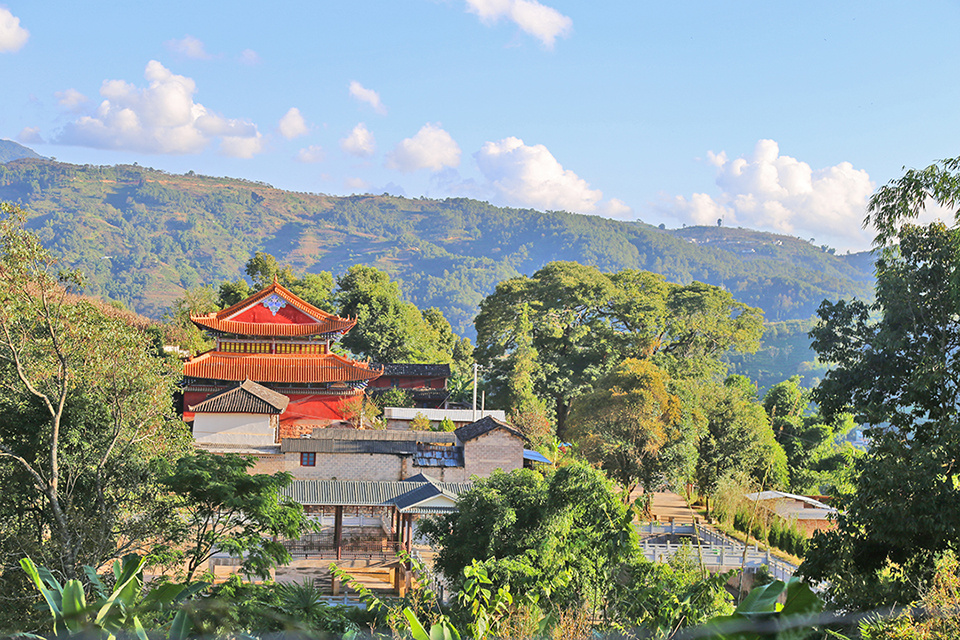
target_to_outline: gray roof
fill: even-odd
[[[491,416],[487,416],[477,421],[463,426],[455,430],[454,433],[461,442],[466,442],[497,429],[503,429],[526,441],[527,439],[522,433],[514,427]]]
[[[349,481],[327,480],[295,480],[282,490],[283,494],[302,504],[322,506],[396,506],[402,510],[397,500],[409,493],[412,496],[403,500],[403,505],[414,505],[436,495],[443,494],[454,499],[471,487],[471,483],[451,483],[396,481]]]
[[[198,413],[237,413],[260,414],[282,414],[290,402],[288,397],[247,379],[223,391],[213,395],[198,404],[190,406],[188,410]]]
[[[345,429],[318,428],[313,430],[310,439],[358,440],[405,441],[454,444],[458,441],[454,433],[444,432],[403,430]]]
[[[383,377],[398,376],[422,377],[439,378],[449,378],[451,375],[451,369],[449,364],[425,364],[403,363],[379,363],[383,368]]]
[[[306,452],[348,454],[412,455],[416,453],[417,445],[416,441],[343,440],[337,440],[306,438],[284,438],[281,442],[281,452]]]
[[[458,494],[443,490],[438,483],[424,483],[418,485],[416,488],[398,497],[393,500],[394,505],[401,511],[414,507],[432,498],[442,495],[455,502]]]

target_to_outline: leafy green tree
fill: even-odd
[[[386,407],[411,408],[414,406],[412,394],[406,389],[398,387],[390,387],[382,392],[372,396],[378,407],[382,409]]]
[[[357,326],[344,337],[342,344],[352,351],[380,362],[450,363],[456,341],[449,324],[437,310],[428,310],[427,319],[413,304],[403,300],[399,285],[391,280],[386,273],[373,267],[357,265],[338,278],[338,290],[335,297],[339,315],[357,318]]]
[[[680,398],[668,392],[666,375],[648,360],[629,359],[598,381],[597,390],[577,398],[569,418],[571,436],[589,461],[598,464],[629,493],[640,483],[648,495],[653,491],[655,481],[665,473],[660,451],[682,439]]]
[[[294,279],[292,269],[288,266],[281,267],[274,256],[264,252],[257,251],[254,256],[246,263],[245,272],[250,279],[255,291],[269,286],[275,279],[281,284],[287,287]]]
[[[522,431],[534,445],[544,445],[552,440],[554,431],[546,404],[542,399],[536,396],[533,383],[537,362],[537,353],[533,347],[532,328],[527,305],[522,305],[516,329],[515,350],[509,357],[509,377],[507,381],[507,405],[509,409],[511,423]]]
[[[196,572],[216,551],[224,551],[233,556],[243,558],[242,572],[267,578],[271,567],[291,561],[289,553],[276,537],[299,538],[304,525],[303,506],[280,495],[280,491],[292,480],[291,476],[283,471],[272,475],[247,473],[254,462],[254,458],[229,454],[217,455],[198,451],[180,458],[159,480],[177,499],[177,510],[180,521],[177,533],[172,542],[176,544],[186,544],[187,580],[191,580]]]
[[[174,455],[186,448],[189,436],[182,422],[174,418],[171,398],[175,374],[164,359],[153,357],[147,337],[130,314],[68,294],[64,286],[78,277],[57,273],[54,258],[42,248],[36,236],[22,228],[25,215],[18,207],[3,204],[0,225],[0,382],[5,390],[0,399],[0,512],[1,581],[16,580],[11,564],[13,554],[28,554],[67,579],[77,578],[82,564],[97,566],[130,550],[146,549],[163,533],[167,514],[148,465],[153,457]]]
[[[185,290],[183,295],[175,300],[173,306],[165,312],[164,319],[166,325],[172,329],[172,337],[176,344],[194,353],[205,351],[213,346],[213,342],[190,320],[191,316],[206,314],[220,310],[220,296],[212,287],[204,285]]]
[[[708,381],[697,386],[699,399],[698,410],[702,422],[695,476],[698,491],[701,495],[710,496],[716,491],[721,478],[730,473],[746,470],[764,490],[786,486],[788,475],[786,456],[781,446],[777,443],[763,407],[755,401],[755,388],[741,376],[730,376],[722,386]]]
[[[599,603],[611,586],[613,571],[636,552],[636,535],[632,526],[632,516],[601,473],[582,463],[574,463],[558,470],[546,478],[533,470],[517,470],[510,473],[496,472],[491,476],[477,481],[471,490],[460,496],[457,513],[422,523],[421,529],[439,549],[436,565],[452,584],[460,585],[466,569],[477,560],[497,588],[509,585],[511,593],[535,593],[543,604]]]
[[[487,368],[495,394],[504,395],[510,377],[512,357],[524,332],[515,331],[525,307],[532,324],[532,348],[536,351],[534,393],[548,400],[561,436],[574,398],[593,389],[599,377],[627,358],[650,359],[673,376],[685,377],[720,374],[725,369],[719,357],[730,350],[755,350],[762,330],[762,312],[738,302],[727,291],[698,283],[683,286],[667,283],[662,276],[633,269],[607,275],[596,268],[569,262],[552,262],[529,277],[515,278],[499,283],[495,292],[483,300],[476,322],[478,339],[477,360]]]
[[[957,318],[960,296],[960,229],[939,223],[916,227],[908,221],[931,204],[954,208],[960,191],[960,158],[910,172],[878,190],[869,203],[870,219],[876,225],[878,246],[876,303],[872,307],[859,301],[822,304],[819,323],[812,333],[814,347],[822,359],[836,363],[815,391],[815,399],[827,416],[851,410],[866,427],[872,445],[857,466],[856,489],[837,518],[837,529],[815,537],[802,571],[815,580],[830,580],[829,597],[840,607],[857,608],[913,601],[933,572],[935,555],[960,544],[960,480],[955,467],[960,455],[960,328]]]

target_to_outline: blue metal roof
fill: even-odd
[[[541,463],[548,464],[553,464],[553,462],[537,451],[533,450],[524,449],[523,454],[524,460]]]

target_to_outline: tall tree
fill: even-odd
[[[822,359],[836,363],[815,391],[815,399],[828,416],[847,410],[853,411],[871,439],[870,449],[857,465],[856,490],[839,515],[837,530],[816,537],[803,568],[810,578],[830,581],[830,595],[839,606],[858,607],[912,601],[932,574],[937,553],[960,546],[960,474],[957,470],[960,445],[960,229],[939,223],[919,227],[908,221],[930,205],[954,209],[960,192],[960,159],[952,159],[919,171],[912,170],[881,188],[871,199],[868,219],[876,225],[878,248],[876,302],[872,307],[859,301],[822,304],[819,323],[811,333],[814,348]]]
[[[357,265],[338,278],[338,289],[335,299],[340,315],[358,318],[357,326],[344,337],[343,344],[355,353],[369,357],[379,362],[450,363],[456,339],[448,323],[438,311],[429,309],[426,317],[411,303],[403,300],[399,284],[390,280],[389,275],[373,267]]]
[[[478,338],[477,359],[487,368],[494,391],[502,395],[509,377],[510,355],[518,348],[515,330],[523,305],[527,305],[532,323],[533,346],[537,353],[535,391],[538,396],[549,399],[561,435],[573,399],[592,390],[599,377],[627,358],[651,359],[674,377],[723,372],[720,356],[729,350],[755,350],[762,330],[762,312],[738,302],[723,289],[697,283],[683,286],[667,283],[660,275],[628,269],[614,274],[601,273],[597,268],[569,262],[552,262],[529,277],[514,278],[500,283],[495,292],[483,300],[476,322]]]
[[[0,542],[8,553],[26,552],[66,577],[75,577],[82,563],[97,566],[131,548],[148,544],[159,532],[166,510],[156,501],[158,490],[149,471],[149,459],[181,451],[190,437],[182,422],[174,419],[171,401],[175,373],[165,360],[153,356],[146,333],[131,323],[131,315],[69,294],[64,285],[78,280],[73,276],[57,275],[55,260],[23,226],[24,213],[16,207],[3,204],[0,225],[0,384],[4,389],[0,401],[0,476],[18,480],[17,484],[4,484],[0,505],[5,512],[20,514],[0,523]],[[12,573],[0,569],[4,579]]]
[[[668,391],[666,377],[660,369],[647,360],[628,359],[598,382],[596,390],[577,399],[569,418],[571,437],[579,443],[588,460],[600,464],[605,471],[629,492],[639,483],[648,494],[653,490],[655,480],[665,472],[661,451],[670,444],[682,445],[681,414],[680,399]]]

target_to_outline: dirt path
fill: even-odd
[[[681,496],[673,492],[655,492],[653,495],[652,512],[655,518],[661,521],[668,521],[671,517],[677,522],[689,523],[694,521],[696,515],[689,507]]]

